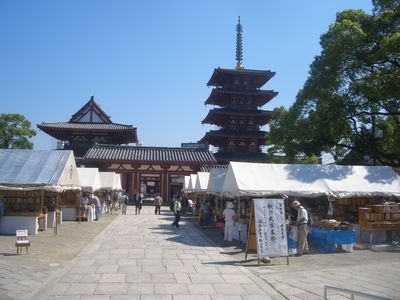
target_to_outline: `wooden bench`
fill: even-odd
[[[17,249],[17,255],[22,253],[22,248],[24,247],[26,248],[26,252],[28,255],[28,247],[30,246],[30,242],[28,239],[28,230],[24,229],[25,230],[16,230],[16,235],[17,241],[16,239],[15,245]]]

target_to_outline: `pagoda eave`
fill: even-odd
[[[249,100],[255,105],[259,107],[263,106],[279,94],[272,90],[257,90],[253,91],[233,90],[228,90],[220,88],[216,88],[212,90],[212,91],[209,97],[204,103],[206,105],[218,105],[223,106],[230,103],[232,98],[236,97],[237,98],[244,98],[248,101]]]
[[[232,82],[234,77],[251,77],[255,86],[259,88],[269,81],[276,73],[269,70],[263,70],[241,69],[234,69],[216,68],[207,84],[209,86],[221,86],[227,82]]]

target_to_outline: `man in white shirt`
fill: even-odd
[[[223,211],[222,214],[225,221],[224,234],[224,243],[226,244],[231,243],[233,239],[232,235],[232,231],[234,226],[237,219],[237,217],[233,208],[234,207],[232,202],[228,201],[226,203],[226,207]]]
[[[298,244],[296,256],[300,256],[308,253],[308,244],[307,237],[309,230],[307,223],[308,221],[308,215],[307,210],[303,207],[299,201],[295,200],[291,203],[292,207],[297,210],[297,217],[296,224],[298,231]]]

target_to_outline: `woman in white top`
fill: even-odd
[[[232,234],[233,227],[235,224],[237,218],[235,213],[233,209],[233,203],[229,201],[226,202],[226,207],[223,212],[223,217],[225,221],[224,234],[224,239],[225,243],[228,242],[232,242],[233,239]]]

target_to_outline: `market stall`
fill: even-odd
[[[101,189],[101,181],[99,172],[97,168],[87,168],[81,167],[77,169],[80,182],[81,183],[82,195],[81,199],[87,197],[94,193],[98,194]],[[78,215],[78,220],[85,219],[88,221],[93,221],[95,218],[95,208],[93,204],[85,206],[84,212],[81,209],[80,213],[84,215]]]
[[[337,219],[339,221],[347,221],[343,218],[348,215],[354,223],[358,224],[358,208],[376,204],[384,198],[387,197],[399,200],[400,194],[400,177],[392,168],[383,166],[350,166],[328,165],[300,165],[234,162],[230,162],[221,191],[224,196],[236,199],[238,213],[240,220],[245,220],[250,206],[242,201],[243,197],[254,198],[279,196],[286,195],[290,197],[298,197],[302,203],[310,204],[319,214],[317,219],[323,219],[328,217]],[[332,214],[329,216],[329,204],[332,204]],[[392,213],[393,218],[397,215]]]
[[[55,226],[57,222],[61,222],[61,218],[60,199],[62,194],[70,191],[75,192],[80,190],[80,185],[74,156],[72,151],[68,150],[18,150],[2,149],[0,152],[0,199],[4,202],[5,210],[3,216],[0,217],[0,234],[15,234],[16,229],[27,229],[29,235],[36,235],[40,231]]]

